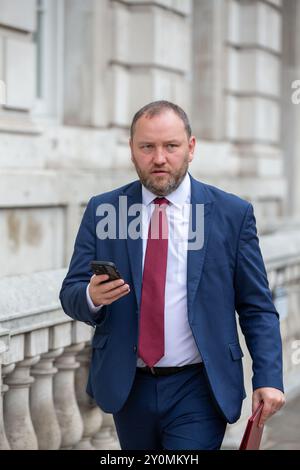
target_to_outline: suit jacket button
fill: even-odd
[[[137,347],[135,344],[133,348],[134,353],[138,352],[137,351]]]

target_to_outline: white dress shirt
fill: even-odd
[[[165,293],[165,355],[154,365],[159,367],[174,366],[179,366],[201,362],[201,357],[197,347],[188,321],[187,306],[187,251],[189,220],[189,209],[191,190],[190,176],[187,173],[178,188],[166,197],[170,203],[166,209],[168,220],[168,250]],[[144,208],[142,215],[143,251],[143,267],[144,263],[147,241],[147,235],[151,216],[154,209],[154,205],[153,201],[157,196],[147,189],[146,187],[142,186],[142,201]],[[98,312],[101,307],[95,307],[90,297],[87,285],[87,300],[89,307],[92,312]],[[146,364],[138,357],[137,366],[143,366]]]

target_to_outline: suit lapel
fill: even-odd
[[[190,233],[195,234],[196,230],[199,237],[199,231],[203,233],[203,244],[198,249],[193,243],[189,243],[187,258],[187,295],[188,313],[192,312],[192,307],[195,296],[202,274],[210,231],[212,223],[213,217],[214,202],[209,200],[208,198],[203,184],[191,177],[191,208],[189,225],[190,223]],[[196,205],[200,205],[198,210]],[[202,215],[205,217],[198,217]]]
[[[127,237],[126,237],[129,261],[130,265],[136,298],[138,307],[139,307],[140,303],[141,296],[142,276],[142,259],[143,251],[142,238],[133,239],[129,236],[128,232],[128,228],[130,224],[138,215],[131,215],[125,214],[122,210],[121,218],[123,226],[127,228]],[[142,204],[142,187],[140,182],[136,180],[129,189],[124,195],[127,196],[128,209],[134,204]]]

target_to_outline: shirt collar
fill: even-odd
[[[187,172],[183,180],[177,188],[166,197],[169,200],[171,204],[179,207],[184,204],[188,204],[190,201],[191,185],[190,178],[188,172]],[[150,191],[142,184],[142,200],[143,204],[147,206],[158,196]]]

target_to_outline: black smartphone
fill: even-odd
[[[109,282],[118,279],[122,278],[121,274],[120,274],[115,265],[113,262],[105,261],[92,261],[91,264],[91,269],[93,273],[97,275],[100,274],[105,274],[109,275],[109,279],[103,282]]]

